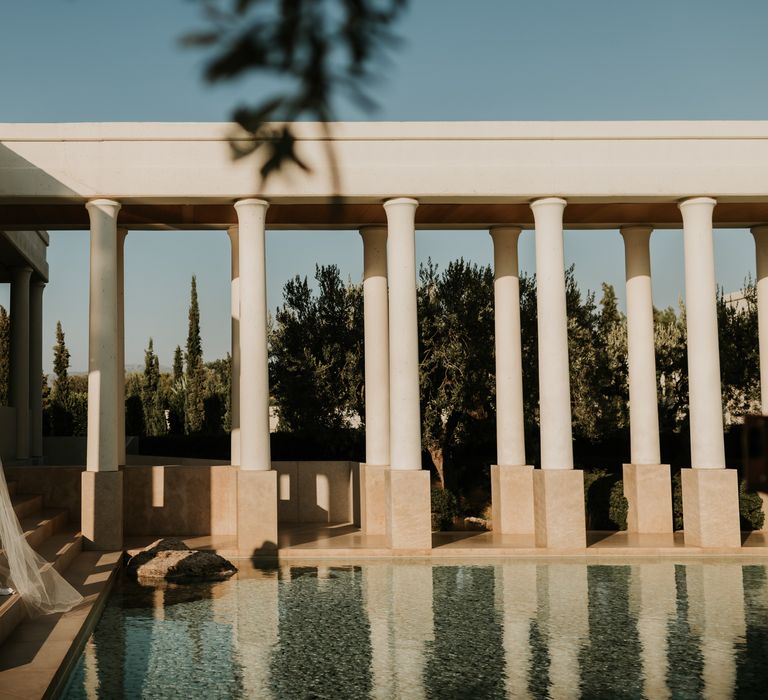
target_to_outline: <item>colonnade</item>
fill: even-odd
[[[564,199],[548,197],[530,203],[535,221],[541,450],[540,470],[527,464],[523,432],[523,399],[517,247],[520,227],[492,227],[495,273],[497,412],[497,462],[492,471],[494,528],[502,534],[533,534],[538,547],[570,548],[586,546],[582,471],[574,469],[572,440],[563,235]],[[417,200],[397,197],[383,203],[387,225],[361,228],[364,250],[366,461],[361,467],[362,527],[367,534],[385,536],[393,550],[424,551],[431,547],[429,471],[422,469],[416,294],[415,222]],[[265,233],[268,201],[250,198],[234,204],[238,223],[228,231],[232,242],[233,360],[233,464],[238,464],[238,549],[248,553],[263,553],[277,548],[277,481],[270,456]],[[699,546],[740,546],[736,471],[725,469],[718,349],[712,227],[715,199],[696,197],[679,203],[684,234],[692,463],[682,478],[686,543]],[[98,198],[87,203],[91,226],[91,257],[88,436],[87,469],[83,476],[83,532],[95,547],[111,548],[121,543],[121,449],[118,367],[122,367],[122,238],[117,226],[118,202]],[[672,516],[669,466],[660,464],[649,245],[651,227],[637,225],[621,229],[625,247],[632,464],[624,465],[625,492],[630,504],[628,527],[638,533],[672,532]],[[768,227],[756,227],[762,377],[768,375],[768,281]]]
[[[15,459],[41,461],[43,454],[42,425],[42,378],[43,374],[42,355],[43,292],[46,282],[34,275],[33,268],[24,266],[12,268],[10,308],[10,351],[9,402],[15,409]]]

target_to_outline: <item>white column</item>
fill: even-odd
[[[10,310],[11,336],[10,397],[16,413],[16,459],[27,459],[30,454],[30,428],[29,424],[30,394],[30,292],[31,267],[19,267],[12,270]]]
[[[756,280],[760,369],[761,402],[763,415],[768,415],[768,225],[754,226],[751,230],[754,237],[756,250]]]
[[[228,229],[231,245],[231,373],[230,412],[231,434],[231,465],[240,465],[240,297],[239,274],[239,238],[237,226],[233,226]]]
[[[564,470],[573,468],[573,460],[569,369],[563,240],[563,214],[566,204],[565,200],[557,198],[544,198],[531,203],[535,222],[536,252],[538,341],[541,449],[541,468],[545,470]]]
[[[114,471],[118,469],[119,378],[118,281],[118,236],[116,224],[120,203],[107,199],[96,199],[86,204],[90,219],[91,234],[90,239],[89,354],[87,470],[93,472]]]
[[[387,263],[389,279],[389,331],[390,421],[390,469],[395,470],[421,470],[421,430],[419,384],[418,334],[415,250],[415,212],[419,202],[408,198],[396,198],[384,203],[388,224]]]
[[[624,240],[627,302],[627,325],[630,413],[631,461],[633,465],[655,465],[660,463],[659,428],[656,381],[653,311],[649,245],[652,228],[646,226],[622,227],[621,232]]]
[[[494,248],[495,351],[496,373],[497,453],[497,461],[499,466],[518,466],[526,464],[525,454],[520,313],[518,258],[518,239],[521,231],[520,227],[495,227],[490,230]]]
[[[29,395],[30,421],[30,456],[39,460],[43,455],[42,377],[43,353],[42,349],[43,339],[43,292],[46,284],[40,280],[36,280],[31,283],[30,294],[30,339],[29,343],[30,363],[29,381],[30,391]]]
[[[364,245],[364,272],[363,277],[364,319],[365,392],[366,465],[387,466],[390,460],[390,441],[389,350],[389,337],[387,267],[387,229],[383,227],[366,227],[360,231]]]
[[[716,292],[712,224],[712,216],[716,200],[705,197],[698,197],[683,201],[679,205],[683,218],[685,270],[686,311],[691,445],[692,467],[702,469],[720,469],[725,467],[722,403],[718,335],[716,303]]]
[[[265,255],[265,221],[268,203],[258,199],[244,199],[235,204],[239,226],[240,302],[240,421],[241,425],[240,442],[240,465],[243,470],[267,471],[271,469],[269,434],[269,398],[267,334],[266,266]]]
[[[117,389],[118,429],[118,462],[121,466],[126,464],[125,388],[125,331],[124,308],[124,246],[128,231],[124,228],[119,228],[117,232],[117,285],[118,305],[117,309],[118,317],[118,385]]]

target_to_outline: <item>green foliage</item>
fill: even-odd
[[[745,481],[741,479],[739,487],[739,505],[741,529],[745,531],[756,530],[762,529],[764,522],[764,516],[762,500],[757,492],[747,490]]]
[[[423,423],[423,444],[430,454],[442,486],[454,487],[456,478],[451,449],[465,439],[476,423],[483,423],[492,430],[495,392],[493,342],[493,273],[488,265],[481,267],[461,260],[452,262],[441,275],[431,261],[419,270],[418,305],[420,344],[420,376]]]
[[[320,437],[326,430],[335,431],[355,425],[358,418],[364,416],[363,371],[363,310],[361,285],[342,282],[338,266],[316,266],[317,295],[311,291],[307,279],[297,277],[286,283],[283,290],[284,304],[276,310],[275,323],[270,332],[270,377],[271,393],[278,411],[280,429]]]
[[[183,352],[180,346],[177,345],[174,355],[173,362],[172,378],[174,383],[181,381],[183,374]]]
[[[451,530],[453,526],[454,518],[458,516],[458,506],[457,499],[451,491],[440,487],[432,487],[431,492],[431,522],[433,531],[442,531]]]
[[[160,378],[159,359],[154,352],[152,338],[150,338],[145,355],[145,365],[141,389],[141,399],[143,412],[144,434],[149,436],[162,435],[167,432],[162,399],[160,392]]]
[[[5,308],[0,304],[0,406],[4,406],[9,405],[10,355],[10,318]]]
[[[682,493],[681,474],[679,471],[672,476],[672,487],[673,491],[672,495],[673,507],[673,527],[674,531],[679,531],[684,529],[682,499]]]
[[[70,358],[70,353],[66,346],[65,335],[60,321],[56,323],[56,343],[53,349],[53,364],[54,376],[52,388],[44,400],[43,406],[44,418],[44,432],[49,435],[60,436],[83,435],[87,434],[87,377],[70,377],[68,373]]]
[[[233,115],[233,120],[254,136],[254,142],[246,147],[240,139],[232,144],[237,157],[261,149],[260,173],[265,178],[285,164],[293,164],[308,170],[296,150],[292,123],[297,120],[308,120],[326,125],[334,120],[333,107],[337,93],[341,91],[359,107],[370,112],[375,105],[368,91],[379,73],[373,70],[386,54],[386,48],[395,41],[390,29],[407,4],[406,0],[332,0],[328,2],[281,2],[277,0],[207,0],[210,28],[184,36],[185,45],[216,49],[205,66],[205,78],[212,82],[228,81],[250,75],[277,77],[280,90],[250,105],[240,105]],[[338,181],[332,150],[328,148],[331,172]]]
[[[587,518],[587,528],[593,530],[627,530],[627,519],[628,503],[623,492],[623,482],[618,475],[610,473],[602,469],[584,471],[584,484],[585,506]]]
[[[193,274],[191,282],[190,302],[188,317],[188,333],[186,347],[186,359],[184,419],[185,430],[186,434],[195,434],[203,431],[205,420],[205,397],[204,388],[205,376],[200,329],[200,317],[196,282],[196,278]]]

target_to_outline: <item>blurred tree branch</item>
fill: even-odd
[[[233,112],[233,120],[253,137],[252,141],[233,139],[231,143],[236,159],[261,149],[265,151],[260,171],[264,180],[289,162],[306,171],[310,169],[298,153],[293,124],[297,121],[308,120],[321,122],[334,186],[339,190],[339,174],[330,139],[330,122],[334,121],[334,102],[340,93],[365,111],[372,112],[377,104],[368,92],[390,48],[399,42],[391,28],[407,6],[408,0],[194,0],[203,4],[208,28],[182,37],[183,45],[209,50],[213,53],[205,65],[204,78],[211,83],[228,81],[248,75],[277,77],[282,83],[276,94],[238,105]]]

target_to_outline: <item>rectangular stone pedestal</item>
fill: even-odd
[[[735,469],[697,469],[681,469],[684,530],[685,544],[689,546],[706,547],[741,547],[741,541],[738,490],[738,476]]]
[[[386,497],[387,531],[391,549],[431,550],[431,518],[430,473],[425,470],[398,470],[386,469]]]
[[[627,531],[637,533],[672,533],[673,529],[672,496],[669,465],[647,465],[623,464],[623,483],[624,493],[629,505],[627,517]]]
[[[517,466],[491,465],[492,519],[493,531],[502,534],[534,534],[535,530],[533,500],[533,467],[529,465]]]
[[[533,473],[535,532],[535,543],[537,547],[548,548],[586,548],[586,528],[583,471],[573,469],[551,470],[535,469]]]
[[[123,546],[123,474],[119,471],[83,471],[81,478],[81,527],[84,538],[84,548],[93,550],[110,551],[121,550]]]
[[[387,531],[386,502],[386,473],[389,467],[374,465],[361,464],[360,469],[361,530],[365,535],[385,535]]]
[[[239,553],[244,556],[274,556],[277,551],[278,538],[277,511],[278,504],[277,485],[277,472],[273,470],[244,470],[240,468],[237,473],[237,545]]]

